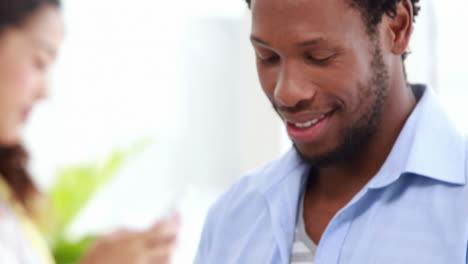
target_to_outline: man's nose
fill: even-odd
[[[318,87],[310,81],[310,80],[300,69],[296,69],[290,65],[284,65],[284,66],[280,73],[274,92],[274,97],[275,101],[280,107],[291,108],[295,107],[300,103],[305,101],[309,101],[313,99],[317,92]]]

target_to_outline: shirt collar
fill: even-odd
[[[416,96],[422,95],[417,105],[406,122],[386,161],[378,173],[369,183],[369,188],[380,188],[385,187],[396,181],[404,174],[412,174],[433,179],[439,181],[452,184],[464,185],[466,183],[465,168],[465,161],[466,157],[465,148],[465,138],[457,129],[445,113],[435,94],[431,89],[421,85],[412,86]]]

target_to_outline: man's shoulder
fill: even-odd
[[[246,173],[232,186],[221,196],[211,209],[211,214],[229,210],[236,210],[240,208],[253,207],[259,206],[260,203],[265,204],[266,195],[272,190],[276,189],[288,175],[290,171],[298,167],[299,163],[297,155],[294,149],[292,149],[279,158],[269,162],[260,167]]]
[[[284,166],[285,161],[285,157],[288,153],[277,159],[269,162],[257,168],[246,173],[233,185],[224,193],[215,205],[225,206],[225,205],[230,203],[231,199],[235,198],[234,199],[239,202],[252,196],[263,196],[268,189],[275,185],[275,181],[278,181],[281,176],[278,173],[278,167]]]
[[[279,204],[271,199],[273,198],[281,200],[280,196],[284,195],[279,190],[292,188],[283,187],[286,183],[299,182],[295,174],[291,174],[292,170],[296,172],[301,168],[294,149],[279,158],[247,173],[225,192],[211,208],[206,218],[197,257],[195,263],[215,263],[219,263],[219,259],[224,259],[233,254],[231,258],[235,259],[239,257],[236,252],[231,251],[232,247],[240,248],[245,246],[245,242],[253,247],[243,248],[242,259],[248,259],[254,255],[258,257],[258,253],[249,249],[255,248],[260,251],[259,246],[266,248],[263,253],[273,249],[271,242],[273,238],[273,230],[272,213]]]

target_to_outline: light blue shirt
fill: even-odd
[[[466,140],[450,121],[442,109],[433,91],[420,86],[415,88],[421,97],[401,132],[387,159],[379,171],[359,193],[343,208],[332,219],[323,234],[314,259],[317,264],[467,264],[468,222],[468,201]],[[302,162],[295,151],[291,150],[281,158],[249,174],[232,187],[212,208],[208,214],[195,263],[200,264],[238,264],[289,263],[295,228],[299,200],[310,169],[308,165]]]

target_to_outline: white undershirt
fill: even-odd
[[[307,233],[305,228],[304,215],[304,193],[301,197],[299,209],[298,220],[296,226],[295,237],[292,248],[291,257],[291,264],[314,264],[314,259],[316,252],[317,246],[310,238]]]

